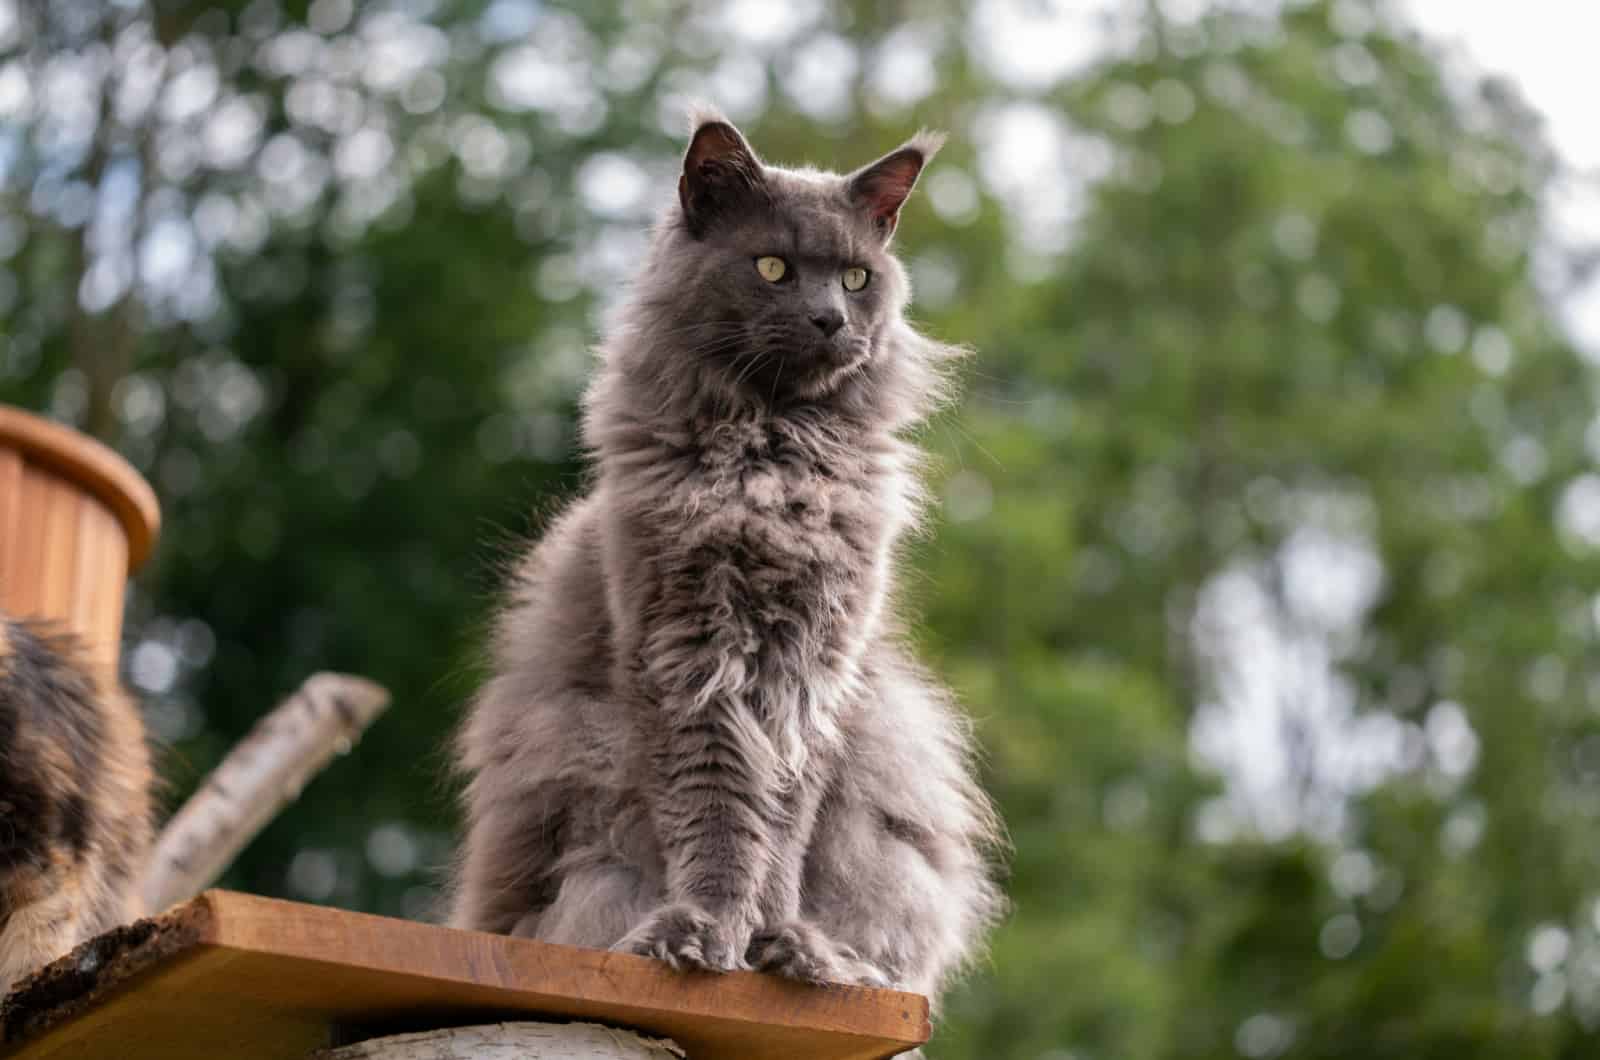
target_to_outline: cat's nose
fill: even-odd
[[[814,313],[810,317],[812,323],[827,337],[833,336],[844,324],[844,315],[836,309],[830,309]]]

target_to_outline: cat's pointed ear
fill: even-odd
[[[760,161],[738,130],[719,115],[707,114],[695,118],[695,129],[685,156],[679,183],[679,198],[685,220],[697,239],[717,215],[765,194],[765,174]]]
[[[891,237],[896,227],[901,207],[911,192],[923,168],[937,152],[945,140],[944,134],[923,130],[904,145],[848,177],[849,194],[855,206],[866,214],[885,243]]]

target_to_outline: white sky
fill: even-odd
[[[1595,41],[1600,38],[1600,0],[1402,0],[1402,8],[1433,38],[1458,47],[1477,68],[1515,80],[1529,102],[1544,114],[1550,139],[1569,163],[1590,176],[1588,184],[1569,183],[1553,194],[1549,203],[1551,230],[1559,237],[1600,241],[1600,120],[1594,112],[1600,97],[1600,69],[1595,56]],[[1594,279],[1585,288],[1558,301],[1558,307],[1576,346],[1592,360],[1600,361],[1600,279]]]
[[[1514,78],[1528,98],[1546,115],[1551,136],[1572,164],[1587,168],[1600,168],[1600,122],[1594,111],[1600,96],[1600,73],[1594,48],[1600,33],[1600,4],[1592,0],[1406,0],[1402,5],[1420,27],[1437,39],[1459,45],[1483,70]]]

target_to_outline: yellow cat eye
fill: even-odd
[[[786,263],[782,258],[774,256],[763,256],[756,259],[756,267],[760,275],[768,282],[775,283],[781,280],[785,276],[787,269]]]
[[[845,270],[842,276],[843,287],[847,290],[853,292],[861,290],[866,286],[870,275],[867,269],[859,267],[853,267]]]

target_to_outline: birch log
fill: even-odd
[[[683,1060],[685,1053],[670,1041],[645,1038],[633,1033],[586,1023],[557,1024],[522,1022],[453,1028],[374,1039],[351,1046],[313,1053],[314,1060]]]
[[[197,894],[216,879],[244,846],[271,820],[336,753],[345,753],[370,723],[389,706],[389,695],[383,688],[361,677],[321,672],[308,679],[295,694],[258,722],[163,829],[141,887],[146,911],[156,913]]]

